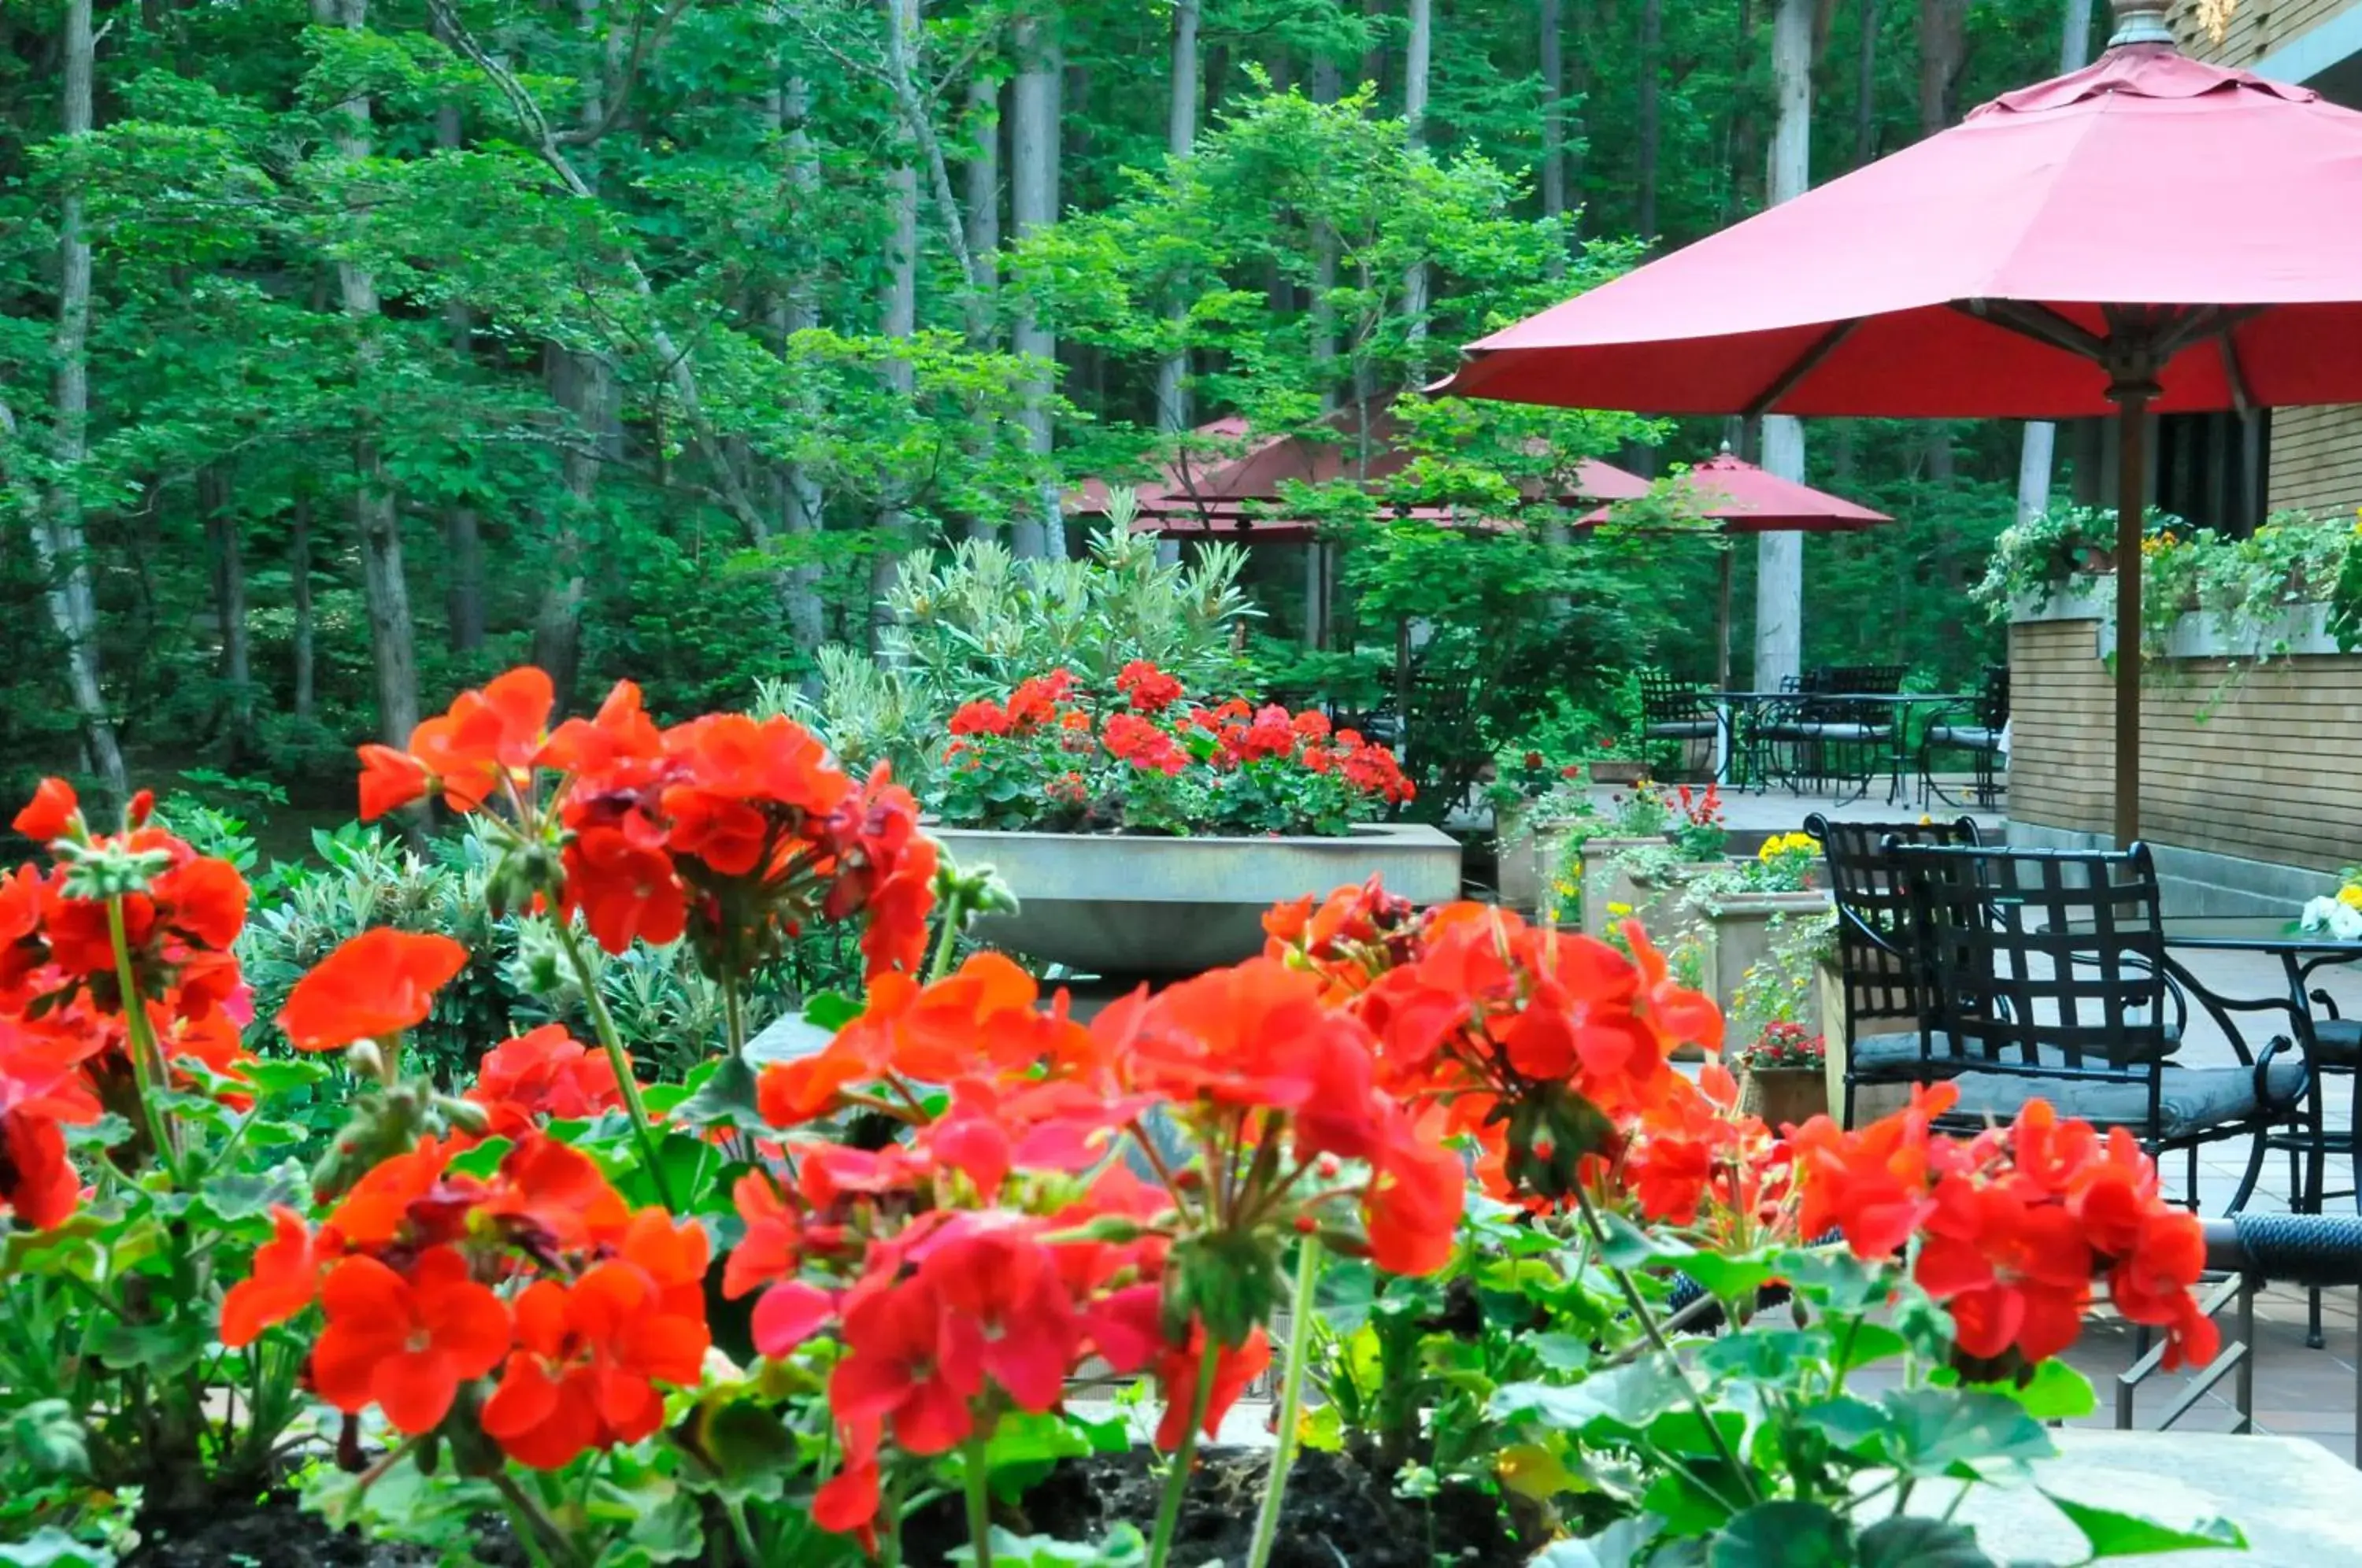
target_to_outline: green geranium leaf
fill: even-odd
[[[1564,1430],[1628,1435],[1645,1430],[1656,1418],[1681,1403],[1684,1397],[1680,1377],[1653,1354],[1592,1377],[1576,1386],[1561,1387],[1534,1382],[1505,1386],[1495,1394],[1491,1408],[1496,1417],[1534,1416],[1546,1425]]]
[[[1968,1386],[2011,1400],[2036,1419],[2045,1421],[2077,1419],[2092,1415],[2097,1409],[2097,1396],[2088,1377],[2061,1360],[2042,1362],[2025,1384],[2007,1382]],[[1957,1376],[1948,1368],[1938,1373],[1936,1381],[1941,1384],[1957,1384]]]
[[[1928,1518],[1905,1517],[1882,1519],[1861,1533],[1855,1561],[1859,1568],[1996,1568],[1992,1560],[1978,1547],[1974,1532],[1967,1527]]]
[[[1617,1213],[1609,1212],[1600,1215],[1603,1241],[1599,1254],[1610,1266],[1628,1270],[1665,1264],[1685,1266],[1698,1256],[1694,1249],[1674,1239],[1652,1236]]]
[[[77,1151],[102,1150],[116,1146],[127,1141],[132,1135],[131,1124],[122,1115],[108,1112],[89,1122],[66,1126],[61,1129],[67,1148]]]
[[[821,991],[807,999],[801,1016],[808,1021],[834,1032],[840,1030],[860,1015],[866,1005],[858,999],[836,991]]]
[[[315,1057],[301,1057],[256,1059],[241,1064],[240,1071],[259,1095],[265,1098],[291,1093],[318,1084],[328,1077],[330,1069],[326,1064]]]
[[[1699,1354],[1698,1364],[1720,1376],[1763,1383],[1787,1382],[1800,1365],[1820,1360],[1827,1351],[1824,1336],[1805,1331],[1762,1327],[1726,1335],[1709,1343]]]
[[[1892,1458],[1898,1466],[1918,1476],[1941,1475],[1955,1464],[1998,1459],[2025,1462],[2051,1457],[2057,1450],[2046,1429],[2014,1401],[1993,1394],[1970,1390],[1922,1389],[1891,1391],[1881,1400],[1887,1417]]]
[[[1758,1505],[1738,1515],[1712,1544],[1706,1559],[1710,1568],[1852,1568],[1856,1561],[1850,1529],[1843,1518],[1823,1505],[1798,1501],[1776,1501]]]
[[[2241,1529],[2225,1519],[2212,1518],[2182,1530],[2134,1516],[2081,1503],[2046,1491],[2044,1496],[2082,1533],[2095,1560],[2172,1552],[2210,1548],[2246,1549],[2248,1544]]]
[[[1131,1524],[1117,1525],[1105,1540],[1095,1543],[1071,1542],[1043,1536],[1018,1536],[1000,1528],[991,1529],[990,1557],[995,1568],[1134,1568],[1148,1562],[1148,1543],[1139,1529]],[[963,1545],[949,1551],[947,1562],[956,1564],[974,1564],[977,1556],[972,1546]]]
[[[1860,1459],[1873,1460],[1882,1457],[1890,1421],[1889,1413],[1877,1405],[1852,1396],[1841,1396],[1799,1410],[1796,1418],[1799,1423],[1820,1432],[1835,1449]]]
[[[1727,1256],[1709,1252],[1695,1252],[1679,1260],[1681,1270],[1720,1301],[1750,1302],[1776,1272],[1770,1258],[1762,1253]]]
[[[695,1126],[721,1126],[748,1132],[767,1132],[769,1129],[757,1109],[756,1071],[743,1059],[727,1055],[691,1072],[689,1080],[694,1091],[672,1112],[677,1119]]]
[[[113,1552],[104,1548],[81,1542],[63,1530],[46,1526],[23,1541],[0,1542],[0,1563],[14,1568],[111,1568],[116,1560]]]
[[[513,1145],[506,1137],[491,1137],[452,1157],[447,1165],[447,1171],[488,1181],[497,1174],[501,1163]]]

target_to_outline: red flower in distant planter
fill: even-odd
[[[1134,660],[1126,664],[1119,673],[1116,685],[1135,711],[1151,715],[1161,713],[1183,698],[1185,690],[1182,681],[1144,660]]]

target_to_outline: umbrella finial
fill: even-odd
[[[2164,0],[2111,0],[2116,27],[2107,47],[2113,49],[2137,44],[2160,44],[2176,47],[2178,41],[2168,25]]]

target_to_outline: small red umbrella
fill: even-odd
[[[1683,514],[1716,523],[1725,535],[1750,535],[1777,532],[1855,532],[1893,521],[1891,517],[1830,493],[1783,478],[1734,456],[1727,448],[1678,476],[1671,485],[1676,506]],[[1727,547],[1720,558],[1716,680],[1724,688],[1730,684],[1730,643],[1734,562]],[[1594,527],[1614,520],[1616,508],[1610,505],[1585,514],[1577,526]]]
[[[1650,413],[2064,418],[2122,412],[2116,617],[2124,647],[2136,643],[2146,414],[2362,402],[2362,117],[2298,87],[2186,60],[2176,51],[2160,0],[2113,0],[2118,25],[2109,51],[2092,67],[2002,97],[1951,128],[1477,343],[1448,390],[1458,395]],[[2138,658],[2124,657],[2117,666],[2115,827],[2120,843],[2138,834]]]
[[[1192,434],[1217,447],[1216,452],[1183,451],[1153,480],[1133,487],[1139,505],[1134,529],[1172,537],[1233,538],[1251,541],[1302,542],[1313,538],[1316,527],[1308,521],[1268,516],[1268,508],[1284,502],[1286,484],[1334,482],[1359,469],[1370,483],[1391,478],[1408,467],[1415,456],[1399,444],[1404,428],[1389,409],[1381,408],[1372,418],[1369,436],[1373,449],[1365,464],[1360,460],[1349,410],[1330,416],[1328,423],[1343,437],[1336,442],[1282,435],[1252,437],[1246,420],[1231,415],[1198,427]],[[1580,460],[1563,493],[1551,499],[1564,504],[1636,499],[1649,493],[1649,481],[1603,461]],[[1113,487],[1097,479],[1086,481],[1069,505],[1079,513],[1104,513]],[[1464,514],[1450,507],[1411,507],[1402,515],[1447,525]],[[1239,446],[1236,455],[1221,456],[1221,446]]]

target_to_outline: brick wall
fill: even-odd
[[[2362,761],[2362,657],[2307,656],[2249,668],[2226,690],[2224,660],[2173,660],[2150,677],[2143,700],[2142,835],[2158,844],[2323,871],[2362,863],[2362,798],[2357,798],[2357,761]],[[2058,621],[2017,624],[2011,628],[2012,719],[2009,814],[2014,821],[2103,834],[2110,832],[2114,789],[2113,678],[2095,654],[2096,622]]]
[[[2218,47],[2197,23],[2195,0],[2173,0],[2169,18],[2185,50],[2195,57],[2237,66],[2251,65],[2320,22],[2352,7],[2357,0],[2240,0],[2223,43]]]
[[[2338,406],[2273,411],[2268,509],[2298,509],[2326,516],[2351,514],[2362,501],[2362,407]],[[2218,47],[2196,23],[2194,0],[2176,0],[2169,16],[2184,49],[2194,57],[2234,66],[2251,66],[2318,25],[2361,4],[2362,0],[2239,0],[2226,36]]]

